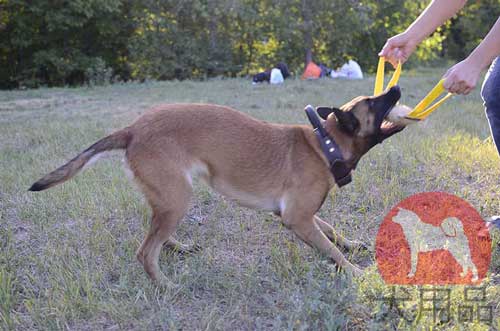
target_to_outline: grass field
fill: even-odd
[[[399,308],[373,299],[387,294],[392,290],[379,278],[374,259],[374,238],[384,215],[402,199],[414,193],[426,191],[447,191],[467,200],[485,217],[500,213],[500,162],[491,140],[478,91],[449,101],[426,121],[411,127],[375,148],[361,160],[352,184],[332,191],[319,214],[348,237],[370,244],[369,252],[356,252],[349,258],[367,269],[365,277],[352,281],[336,271],[328,261],[289,233],[273,215],[239,207],[198,183],[190,212],[178,229],[177,236],[182,242],[200,244],[204,250],[194,255],[183,256],[170,252],[163,253],[160,262],[163,272],[177,285],[171,289],[158,288],[151,284],[134,255],[147,229],[150,213],[142,196],[128,179],[121,166],[122,155],[117,153],[95,165],[69,182],[43,193],[26,192],[33,181],[68,160],[101,137],[127,124],[154,104],[177,102],[207,102],[231,106],[260,119],[284,123],[307,123],[303,108],[306,104],[339,106],[357,95],[371,93],[373,81],[371,77],[362,81],[288,81],[282,86],[252,86],[248,80],[239,79],[128,84],[94,88],[52,89],[0,92],[0,328],[23,330],[310,330],[425,329],[484,330],[500,328],[500,262],[498,230],[493,239],[494,250],[487,285],[487,304],[493,306],[494,324],[457,322],[463,288],[453,286],[451,307],[454,320],[435,324],[429,314],[410,324],[403,318],[418,307],[418,288],[410,287],[414,300]],[[406,74],[401,80],[404,102],[412,106],[436,83],[443,69],[430,69]]]

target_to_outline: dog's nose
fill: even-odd
[[[391,90],[395,92],[401,93],[401,89],[400,89],[399,85],[393,85],[395,86],[391,87]]]
[[[399,99],[401,96],[401,90],[399,86],[398,85],[394,85],[396,86],[391,87],[388,93],[392,95],[399,100]]]

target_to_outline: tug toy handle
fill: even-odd
[[[377,71],[373,95],[377,95],[383,92],[384,88],[383,89],[384,80],[385,62],[386,62],[384,57],[379,57],[379,63],[378,61]],[[402,66],[401,62],[398,62],[398,63],[392,77],[389,82],[386,88],[387,89],[388,89],[397,84],[402,70]]]
[[[410,119],[415,119],[420,120],[424,119],[428,116],[440,106],[448,99],[454,94],[449,93],[432,105],[431,105],[439,96],[443,94],[446,90],[443,85],[445,79],[441,79],[436,85],[415,107],[406,117]]]
[[[446,91],[443,85],[445,79],[441,79],[436,85],[417,105],[406,117],[407,119],[420,120],[424,119],[439,107],[454,94],[449,93],[435,103],[432,104],[438,97]],[[384,57],[379,57],[373,95],[377,95],[383,92],[385,63],[386,61]],[[387,85],[386,90],[397,84],[402,70],[402,65],[400,61],[398,63],[392,77]]]

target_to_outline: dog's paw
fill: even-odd
[[[397,125],[403,125],[405,126],[416,123],[420,120],[415,119],[411,119],[406,117],[412,110],[412,108],[402,104],[396,104],[386,117],[386,120],[393,123]]]

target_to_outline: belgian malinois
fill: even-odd
[[[152,209],[151,227],[137,252],[137,257],[152,280],[162,283],[169,282],[160,270],[158,260],[163,244],[181,250],[190,250],[189,246],[179,243],[173,236],[176,226],[186,213],[192,193],[192,180],[199,176],[218,192],[248,207],[271,211],[280,216],[284,225],[291,230],[303,241],[329,257],[340,267],[355,275],[360,274],[361,270],[349,262],[332,242],[351,250],[356,244],[337,234],[330,224],[315,216],[330,189],[335,185],[328,162],[312,128],[306,125],[283,125],[264,122],[227,107],[207,104],[169,104],[156,107],[139,117],[133,124],[98,141],[66,164],[47,175],[31,186],[30,191],[41,191],[68,180],[76,174],[94,157],[103,152],[124,148],[127,162]],[[375,145],[405,128],[383,120],[401,97],[399,86],[395,86],[383,94],[373,97],[359,97],[339,108],[320,108],[318,112],[323,121],[322,126],[339,147],[346,167],[353,170],[361,157]]]

